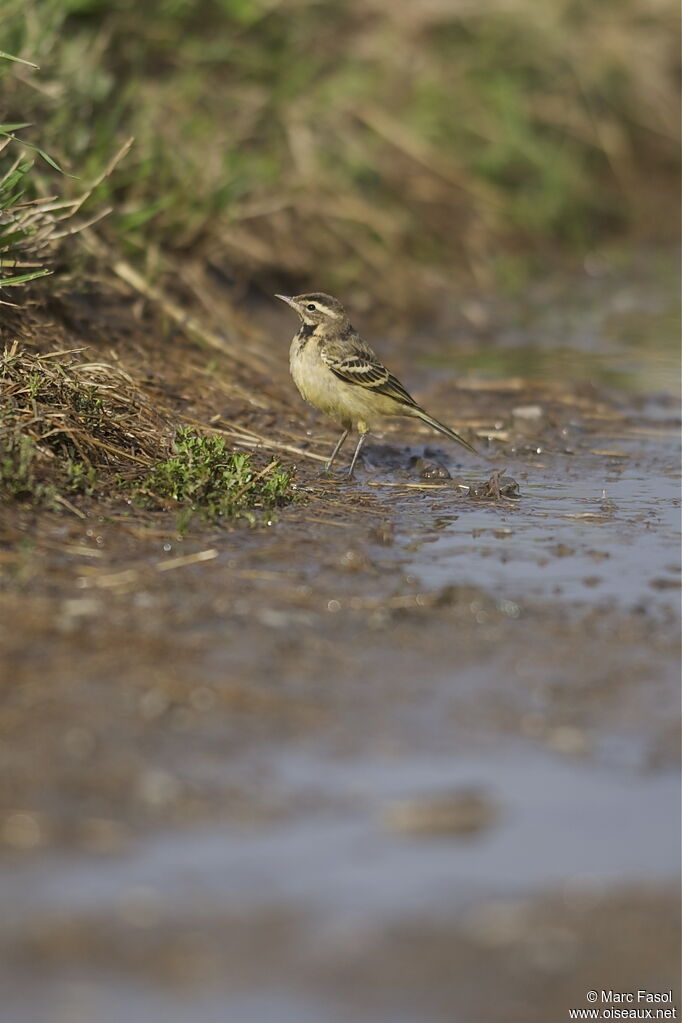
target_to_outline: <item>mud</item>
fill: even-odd
[[[260,405],[249,405],[251,422],[318,458],[295,457],[302,500],[259,529],[196,526],[180,538],[171,515],[151,517],[128,507],[81,505],[85,517],[13,512],[1,555],[0,630],[5,668],[0,713],[3,1018],[21,1023],[114,1023],[124,1019],[256,1023],[357,1020],[368,1023],[563,1021],[591,989],[672,991],[678,1009],[680,476],[676,351],[669,340],[669,295],[658,279],[628,280],[616,273],[554,292],[555,316],[548,322],[546,291],[518,307],[513,327],[501,327],[495,305],[484,309],[489,325],[467,356],[468,327],[393,342],[392,364],[436,415],[473,431],[486,457],[482,463],[404,422],[368,446],[357,481],[319,477],[319,459],[334,431],[299,407],[286,376],[288,324],[262,314],[262,336],[283,338]],[[225,415],[219,366],[206,375],[204,354],[178,344],[154,370],[155,381],[206,422]],[[154,341],[142,343],[133,328],[118,350],[125,363],[153,361]],[[468,372],[453,390],[454,346],[461,350]]]

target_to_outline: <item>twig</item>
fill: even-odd
[[[197,563],[201,563],[215,559],[220,554],[217,549],[212,548],[202,551],[155,563],[155,567],[158,572],[165,572]]]
[[[238,501],[251,486],[266,475],[271,472],[273,468],[277,465],[277,461],[273,459],[264,469],[260,471],[238,490],[236,494],[231,497],[235,505]]]
[[[61,495],[56,495],[55,500],[81,519],[86,519],[87,516]]]

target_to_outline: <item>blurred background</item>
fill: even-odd
[[[40,64],[40,70],[2,62],[2,118],[9,123],[32,122],[21,136],[45,149],[80,181],[57,180],[40,159],[32,170],[30,189],[72,192],[101,174],[127,136],[136,137],[132,150],[94,195],[88,208],[114,207],[100,231],[154,274],[165,257],[194,255],[254,285],[288,282],[295,291],[318,279],[321,265],[330,291],[360,283],[373,298],[423,313],[430,307],[429,285],[518,288],[551,257],[579,260],[598,246],[673,237],[678,225],[679,13],[672,0],[424,0],[417,4],[401,0],[198,0],[5,0],[0,15],[2,49]]]

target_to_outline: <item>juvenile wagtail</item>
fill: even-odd
[[[411,396],[395,376],[387,370],[370,347],[352,326],[342,304],[326,293],[312,293],[296,296],[275,295],[294,309],[301,319],[301,326],[293,338],[290,350],[290,370],[294,381],[304,400],[329,416],[342,427],[343,431],[326,465],[328,472],[352,428],[360,434],[348,473],[350,478],[366,436],[380,416],[406,416],[418,418],[473,453],[479,454],[466,440],[426,412]]]

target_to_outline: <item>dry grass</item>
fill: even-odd
[[[135,478],[164,456],[174,431],[168,421],[144,396],[127,373],[112,364],[79,361],[82,351],[36,354],[14,343],[6,347],[0,359],[0,392],[2,396],[0,415],[0,494],[48,504],[62,503],[62,492],[90,492],[95,488],[111,488],[118,480]]]
[[[15,341],[0,355],[0,499],[7,510],[18,503],[29,508],[65,509],[83,518],[82,503],[94,498],[101,511],[124,502],[155,511],[171,510],[178,514],[178,528],[185,530],[195,512],[216,523],[240,517],[255,523],[254,509],[273,509],[293,499],[292,473],[282,469],[276,457],[264,461],[261,454],[234,451],[235,439],[239,447],[253,447],[256,437],[241,429],[206,427],[145,393],[139,381],[117,364],[84,360],[85,348],[43,354],[30,351]],[[275,441],[275,448],[287,446]]]
[[[60,268],[61,287],[74,278],[74,265],[68,272],[64,265],[64,242],[82,233],[111,213],[111,206],[102,206],[88,215],[83,215],[83,209],[101,184],[105,181],[128,152],[133,140],[129,139],[116,153],[94,180],[72,198],[61,198],[51,194],[32,195],[36,186],[33,162],[27,158],[26,150],[14,136],[0,137],[0,166],[3,170],[0,176],[0,306],[4,307],[3,316],[5,323],[21,323],[20,317],[12,317],[11,309],[24,309],[34,295],[28,285]],[[9,298],[10,293],[20,295],[22,302],[15,302]],[[8,163],[3,169],[3,156]]]

